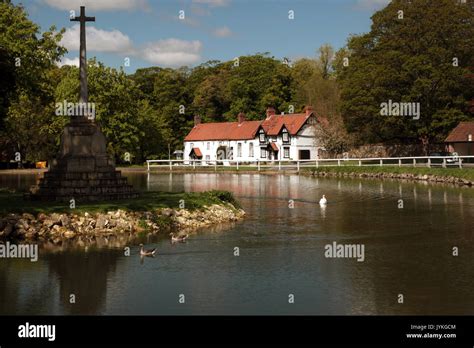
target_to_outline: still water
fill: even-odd
[[[299,176],[244,174],[162,174],[128,173],[128,178],[135,187],[143,190],[194,191],[221,189],[233,191],[247,213],[244,221],[202,230],[190,237],[187,243],[171,244],[168,239],[150,240],[146,247],[158,247],[158,256],[140,261],[137,245],[131,246],[132,256],[126,257],[122,249],[99,249],[40,252],[38,263],[27,260],[0,260],[0,314],[177,314],[342,314],[474,314],[474,189],[419,183],[349,179],[321,179]],[[363,262],[348,258],[331,259],[325,257],[325,245],[335,242],[349,244],[364,244],[366,257]],[[0,187],[23,189],[36,182],[36,175],[0,175]],[[324,210],[319,206],[318,201],[324,193],[330,202]],[[69,304],[70,294],[75,294],[76,304]],[[453,247],[458,247],[459,255],[453,257]],[[398,303],[399,294],[403,294],[403,303]],[[288,303],[292,294],[295,303]],[[237,246],[240,256],[234,255]]]

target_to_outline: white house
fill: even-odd
[[[276,115],[274,108],[267,108],[265,120],[255,121],[246,121],[244,113],[238,113],[237,122],[201,123],[200,116],[195,116],[195,125],[184,140],[184,160],[195,159],[201,159],[205,161],[211,161],[238,160],[243,162],[259,160],[263,161],[315,159],[319,158],[319,150],[323,148],[318,144],[315,134],[315,127],[320,121],[327,122],[325,119],[319,118],[313,113],[313,108],[309,106],[305,108],[305,113]]]

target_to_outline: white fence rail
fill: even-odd
[[[346,166],[392,166],[431,167],[455,167],[474,166],[474,156],[423,156],[419,157],[394,157],[372,158],[347,158],[325,159],[301,160],[248,160],[244,161],[240,160],[220,160],[214,161],[194,159],[195,160],[147,160],[147,169],[149,172],[152,167],[171,170],[186,168],[195,170],[197,168],[212,168],[216,171],[220,168],[226,168],[239,170],[246,169],[261,171],[263,169],[285,170],[291,169],[299,172],[302,167]]]

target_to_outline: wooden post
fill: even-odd
[[[416,158],[413,158],[413,167],[416,167]]]
[[[443,158],[443,166],[442,164],[443,168],[446,168],[446,158]]]
[[[358,163],[360,167],[362,165],[362,161],[359,159]]]
[[[462,169],[462,162],[461,158],[458,158],[459,164],[459,168]]]
[[[171,172],[172,170],[172,162],[170,159],[169,164],[169,168]]]
[[[217,159],[214,163],[214,167],[216,173],[217,170]]]
[[[195,170],[195,166],[196,160],[193,159],[193,170]]]
[[[260,161],[257,160],[257,163],[258,171],[260,171]]]
[[[147,172],[151,171],[150,170],[150,163],[147,159]]]
[[[428,158],[427,165],[430,169],[431,167],[431,158]]]
[[[341,162],[339,158],[337,161],[338,162],[338,166],[342,165],[341,164]]]
[[[280,172],[281,169],[281,162],[279,159],[278,164],[278,168]]]
[[[237,159],[236,166],[237,172],[239,169],[239,162]]]
[[[380,159],[379,162],[380,162],[380,166],[383,166],[383,159]]]
[[[399,157],[398,162],[398,166],[401,167],[401,160]]]
[[[297,170],[298,174],[300,170],[300,163],[301,162],[297,161]]]

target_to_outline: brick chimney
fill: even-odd
[[[268,107],[266,110],[266,117],[267,119],[274,115],[275,115],[276,111],[275,112],[275,108],[271,107]]]
[[[242,112],[240,112],[237,117],[238,121],[239,124],[243,123],[246,119],[246,117],[244,113]]]
[[[305,107],[305,112],[306,116],[308,116],[313,113],[313,107],[310,105],[309,105]]]
[[[196,126],[201,123],[201,116],[199,115],[195,115],[194,118],[194,125]]]

